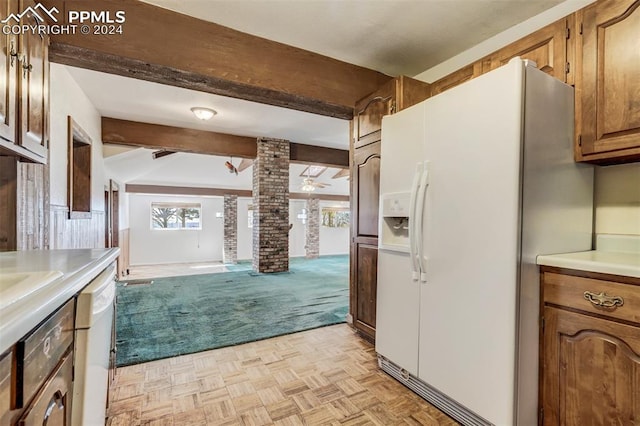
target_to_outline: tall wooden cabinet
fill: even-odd
[[[603,164],[640,160],[640,77],[640,47],[638,43],[640,39],[640,0],[601,0],[577,13],[581,30],[576,47],[576,57],[578,64],[576,78],[576,160],[585,161]]]
[[[541,423],[545,425],[636,425],[640,420],[640,279],[553,268],[542,267],[543,304],[543,323],[541,345]]]
[[[3,76],[0,80],[0,90],[2,98],[0,102],[0,155],[15,155],[25,160],[40,163],[47,163],[49,119],[48,103],[49,99],[49,71],[48,52],[49,36],[27,31],[17,35],[0,35],[0,72]],[[0,8],[3,16],[25,10],[36,5],[35,0],[0,0]],[[30,12],[21,18],[21,24],[33,26],[42,25]]]
[[[351,167],[351,205],[352,213],[350,259],[350,314],[353,326],[365,337],[371,340],[375,339],[377,276],[378,218],[379,201],[380,155],[382,117],[397,112],[429,97],[430,89],[428,84],[403,76],[390,80],[378,90],[358,102],[355,107],[352,125],[352,137],[350,153]]]

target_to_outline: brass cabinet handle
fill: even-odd
[[[15,59],[19,59],[17,60],[20,61],[19,55],[16,51],[15,48],[15,44],[13,40],[11,41],[10,50],[10,55],[11,59],[10,61],[10,65],[13,69]]]
[[[624,302],[623,298],[619,296],[608,296],[605,292],[601,292],[598,294],[586,291],[584,293],[584,298],[590,302],[595,306],[609,308],[619,306],[623,306]]]
[[[25,59],[23,66],[23,78],[26,78],[27,74],[27,72],[31,72],[33,68],[33,65],[31,64],[27,64]]]

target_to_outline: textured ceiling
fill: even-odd
[[[496,34],[562,2],[561,0],[252,0],[145,0],[146,2],[255,35],[280,42],[393,75],[413,76],[463,51]]]

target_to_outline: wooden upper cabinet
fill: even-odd
[[[576,58],[578,62],[576,77],[576,160],[581,161],[589,161],[602,164],[640,160],[640,38],[640,0],[601,0],[582,10],[581,18],[582,33],[576,46]]]
[[[354,111],[353,139],[354,147],[357,148],[380,140],[382,119],[383,116],[394,112],[396,103],[395,80],[390,80],[375,92],[360,100],[356,105]]]
[[[566,41],[569,34],[567,30],[567,19],[562,19],[539,30],[501,49],[489,56],[488,60],[484,62],[485,66],[484,72],[497,68],[509,62],[510,59],[517,57],[534,61],[539,69],[563,81],[566,81],[567,66]],[[488,64],[489,69],[485,69]]]
[[[1,34],[0,39],[0,136],[9,142],[15,143],[17,139],[16,135],[17,129],[17,88],[18,68],[21,64],[18,60],[18,36],[11,34],[7,35]],[[8,16],[12,13],[17,13],[17,0],[0,0],[0,16]]]
[[[472,79],[482,74],[483,72],[483,61],[480,60],[458,70],[432,83],[431,88],[431,96],[436,95],[456,86]]]
[[[358,101],[354,107],[353,138],[354,147],[355,149],[381,140],[381,131],[382,117],[399,111],[422,101],[428,98],[431,90],[429,84],[405,76],[401,76],[390,80],[373,93]]]
[[[21,62],[19,71],[20,75],[20,112],[21,134],[20,144],[28,150],[46,159],[48,147],[48,129],[49,73],[48,50],[49,39],[47,37],[29,32],[25,32],[20,37]],[[34,7],[36,3],[32,0],[20,0],[20,10],[24,10],[30,6]],[[33,26],[39,22],[34,17],[28,14],[22,18]]]

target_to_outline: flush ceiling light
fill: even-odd
[[[209,108],[201,107],[192,107],[191,110],[196,117],[201,120],[208,120],[212,118],[212,117],[218,113],[214,110]]]

